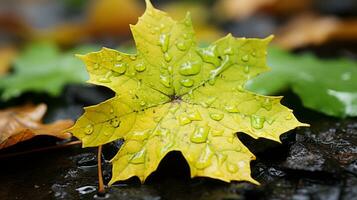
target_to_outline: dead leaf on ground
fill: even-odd
[[[275,43],[283,48],[288,49],[293,49],[310,45],[320,45],[326,42],[333,41],[357,41],[357,19],[349,19],[343,20],[335,17],[329,16],[318,16],[311,14],[302,14],[292,20],[278,31]]]
[[[67,139],[71,137],[71,133],[62,132],[73,125],[73,120],[60,120],[50,124],[44,124],[41,122],[44,115],[48,107],[44,104],[40,104],[36,106],[28,104],[23,106],[9,108],[4,110],[0,110],[0,149],[12,146],[18,143],[32,138],[39,135],[45,135],[52,136],[63,139]]]
[[[6,74],[9,70],[13,61],[17,54],[17,53],[16,49],[12,46],[3,46],[5,47],[0,47],[0,76]]]
[[[88,38],[96,37],[117,36],[129,36],[130,31],[127,25],[135,23],[137,21],[137,17],[143,12],[143,8],[139,1],[135,0],[128,1],[126,0],[98,0],[91,3],[86,11],[87,16],[83,21],[74,23],[72,22],[62,24],[43,30],[38,30],[35,34],[37,39],[43,38],[55,41],[57,43],[68,46],[88,40]]]
[[[312,0],[220,0],[215,4],[214,8],[217,17],[224,19],[235,20],[241,20],[251,16],[262,10],[267,11],[273,14],[278,15],[289,15],[297,13],[306,10],[310,9],[312,6]]]

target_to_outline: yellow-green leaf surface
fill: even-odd
[[[97,146],[122,138],[126,141],[112,161],[113,171],[111,183],[137,176],[143,182],[157,167],[166,154],[172,151],[180,151],[189,164],[192,177],[203,176],[222,180],[228,182],[233,180],[257,183],[250,175],[250,161],[256,157],[238,140],[236,132],[244,132],[255,138],[261,137],[278,141],[281,134],[298,126],[306,125],[299,122],[289,109],[280,104],[281,97],[270,97],[255,94],[244,90],[244,85],[247,80],[268,69],[266,65],[266,48],[271,38],[257,39],[235,38],[229,35],[215,42],[206,48],[197,48],[190,16],[178,22],[173,20],[165,13],[156,9],[147,0],[147,9],[136,25],[131,27],[138,53],[131,55],[105,48],[100,51],[81,56],[87,66],[90,76],[90,83],[108,87],[115,91],[116,96],[98,105],[85,108],[85,113],[71,130],[74,135],[82,140],[84,147]]]

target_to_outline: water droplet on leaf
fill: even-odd
[[[197,51],[201,57],[203,61],[210,63],[211,63],[216,66],[219,66],[221,62],[222,61],[218,58],[216,50],[216,46],[212,46],[202,49],[198,49]]]
[[[135,59],[136,61],[137,56],[135,55],[130,55],[130,59],[134,61]]]
[[[188,113],[188,118],[192,121],[198,121],[202,120],[202,118],[198,110],[194,110],[194,111]]]
[[[185,87],[192,87],[194,83],[195,82],[191,79],[183,79],[180,81],[181,85],[183,85]]]
[[[211,113],[210,115],[211,119],[216,120],[214,121],[219,121],[223,119],[224,115],[225,114],[219,113]]]
[[[250,69],[249,70],[249,66],[245,66],[243,70],[245,74],[246,73],[249,73]]]
[[[224,132],[224,130],[219,130],[211,129],[211,134],[214,136],[222,136]]]
[[[164,58],[166,62],[170,62],[172,60],[172,56],[167,52],[164,53]]]
[[[183,63],[180,68],[179,71],[180,74],[186,76],[195,75],[199,73],[201,69],[201,64],[198,62],[192,62],[188,61],[188,62]]]
[[[265,98],[261,104],[262,107],[268,111],[270,111],[272,108],[272,103],[270,99],[266,98],[266,100]]]
[[[249,60],[249,55],[245,54],[247,55],[243,55],[241,58],[242,61],[244,62],[248,62]]]
[[[225,107],[224,107],[227,112],[232,113],[238,113],[239,111],[237,107],[233,105],[225,105]]]
[[[204,149],[198,159],[196,163],[195,164],[196,168],[201,169],[203,169],[211,165],[211,159],[214,154],[209,145],[206,145]]]
[[[164,75],[161,74],[160,77],[160,81],[165,87],[170,88],[171,86],[171,80],[170,76]]]
[[[206,142],[210,128],[209,126],[205,126],[203,127],[197,126],[193,132],[190,138],[191,142],[198,143],[202,143]]]
[[[251,126],[256,129],[262,129],[264,127],[265,117],[263,116],[253,115],[252,114],[250,118],[251,124]]]
[[[187,45],[183,42],[178,42],[177,41],[176,46],[179,50],[184,51],[187,49]]]
[[[139,63],[135,65],[135,70],[139,72],[142,72],[146,70],[146,66],[142,63]]]
[[[120,64],[115,64],[114,67],[114,71],[119,73],[120,74],[124,74],[126,72],[127,66],[125,63],[118,63]]]
[[[161,50],[164,52],[166,52],[168,50],[169,42],[169,36],[166,34],[161,34],[159,38],[159,45],[161,46]]]
[[[178,117],[179,124],[181,125],[185,125],[191,123],[191,121],[188,116],[184,114],[180,114]]]
[[[116,57],[116,61],[121,61],[122,60],[122,56],[121,55],[117,55]]]
[[[88,124],[85,128],[84,130],[85,134],[89,135],[93,133],[94,128],[92,124]]]
[[[226,165],[227,170],[231,173],[235,173],[239,170],[238,169],[237,165],[233,163],[227,162]]]
[[[110,120],[110,124],[115,128],[119,127],[121,122],[120,121],[116,116],[115,118],[114,118]]]
[[[130,161],[130,163],[137,164],[141,164],[145,162],[146,153],[146,149],[142,149],[142,150],[138,152],[133,155]]]

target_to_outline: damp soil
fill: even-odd
[[[91,148],[83,149],[78,145],[3,158],[1,155],[24,151],[34,148],[50,146],[63,143],[53,138],[41,137],[0,152],[0,199],[63,199],[67,200],[76,199],[117,199],[140,200],[207,200],[282,199],[305,200],[352,200],[357,199],[357,118],[339,119],[331,118],[303,108],[297,97],[290,93],[286,93],[283,104],[293,108],[297,118],[306,123],[310,123],[312,127],[295,129],[281,136],[282,144],[263,139],[256,140],[243,133],[237,133],[238,136],[258,158],[251,164],[252,176],[262,184],[258,186],[245,182],[237,182],[227,183],[207,178],[198,178],[190,179],[189,167],[179,152],[171,152],[160,164],[158,170],[149,177],[145,184],[141,185],[137,178],[118,183],[107,189],[107,195],[97,195],[97,148]],[[76,119],[82,112],[82,106],[92,105],[111,97],[113,94],[105,88],[97,87],[70,86],[65,91],[62,97],[58,99],[47,97],[47,103],[51,109],[46,117],[47,122],[62,118],[71,118]],[[104,146],[103,151],[103,171],[105,183],[109,181],[111,173],[109,161],[121,146],[122,141],[117,141]],[[36,102],[43,100],[43,95],[26,95],[21,98],[30,98]]]

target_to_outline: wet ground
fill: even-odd
[[[244,134],[239,134],[239,138],[257,155],[257,160],[252,163],[252,176],[262,184],[258,186],[243,182],[226,183],[207,178],[200,178],[190,179],[188,166],[180,153],[170,153],[161,163],[158,170],[149,177],[147,182],[142,186],[136,178],[118,183],[109,189],[106,197],[97,197],[97,175],[96,148],[81,149],[80,145],[5,158],[0,158],[0,199],[67,199],[94,199],[162,200],[166,199],[183,200],[238,200],[251,199],[255,200],[266,199],[321,200],[352,200],[357,199],[357,118],[341,119],[330,118],[305,109],[300,104],[297,97],[288,93],[283,103],[294,109],[297,116],[301,121],[312,124],[310,128],[300,128],[282,135],[282,144],[263,139],[255,140]],[[112,96],[111,92],[103,88],[72,86],[67,88],[60,100],[48,98],[47,102],[52,108],[45,120],[50,121],[60,118],[77,118],[82,112],[81,106],[95,104]],[[16,151],[23,151],[35,147],[51,145],[59,142],[53,138],[41,137],[1,152],[0,156]],[[120,141],[105,146],[103,152],[103,158],[108,161],[115,153],[120,145]],[[109,181],[111,166],[107,162],[103,163],[105,183]],[[39,95],[38,100],[44,97]],[[37,97],[31,96],[36,101]]]

